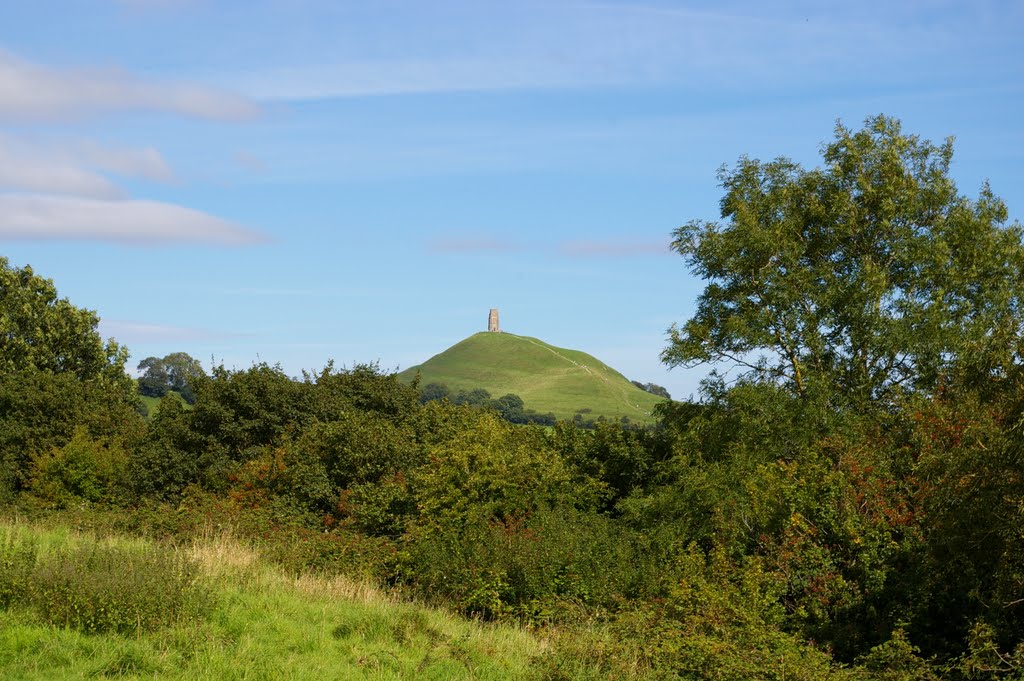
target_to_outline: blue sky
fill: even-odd
[[[486,326],[488,308],[499,307],[504,329],[589,352],[638,380],[665,385],[677,398],[693,393],[706,369],[668,371],[658,360],[670,324],[686,320],[702,285],[666,247],[672,230],[691,219],[715,219],[721,194],[715,170],[744,154],[764,159],[783,155],[813,167],[838,118],[854,129],[878,112],[901,118],[906,130],[937,141],[956,136],[954,175],[962,192],[974,197],[986,177],[1017,220],[1024,205],[1024,4],[1017,2],[501,2],[352,2],[317,0],[67,0],[0,3],[0,253],[51,278],[73,303],[99,311],[103,331],[131,348],[133,365],[144,357],[177,351],[240,368],[262,359],[290,372],[373,360],[388,369],[411,366]]]

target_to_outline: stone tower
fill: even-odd
[[[488,332],[496,333],[500,332],[498,308],[491,308],[489,312],[488,321]]]

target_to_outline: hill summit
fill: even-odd
[[[484,388],[495,398],[511,392],[521,397],[526,407],[541,413],[553,412],[559,419],[569,419],[579,412],[588,420],[600,417],[617,420],[624,416],[635,422],[652,422],[652,409],[663,399],[638,388],[617,371],[590,355],[580,351],[556,347],[535,338],[503,332],[480,332],[467,338],[421,364],[402,371],[398,378],[409,383],[419,374],[421,386],[433,383],[443,384],[453,391]]]

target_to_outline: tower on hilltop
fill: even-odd
[[[488,332],[495,333],[500,333],[499,318],[498,308],[491,308],[489,312],[488,321]]]

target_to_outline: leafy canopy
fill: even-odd
[[[124,388],[130,384],[123,367],[128,352],[112,340],[105,343],[97,330],[99,319],[95,312],[73,306],[67,299],[59,298],[52,280],[35,275],[31,267],[13,268],[5,257],[0,256],[0,373],[31,369],[55,374],[68,373],[83,381],[100,380]]]
[[[675,231],[672,246],[707,283],[698,300],[695,316],[681,327],[673,326],[663,360],[671,366],[726,362],[742,368],[750,378],[777,382],[804,396],[815,384],[840,390],[860,399],[878,398],[898,388],[927,391],[951,376],[981,384],[1002,377],[1020,358],[1024,262],[1020,224],[1007,225],[1007,209],[985,184],[974,201],[959,194],[949,172],[953,151],[952,138],[938,145],[904,133],[898,120],[877,115],[857,133],[837,123],[834,142],[823,146],[823,166],[809,171],[784,157],[768,162],[742,157],[733,169],[720,169],[722,222],[691,221]]]
[[[162,358],[148,357],[142,360],[136,368],[142,373],[137,383],[139,394],[155,397],[162,397],[170,391],[177,391],[187,403],[194,404],[196,399],[191,384],[198,376],[206,376],[200,363],[185,352],[174,352]]]

